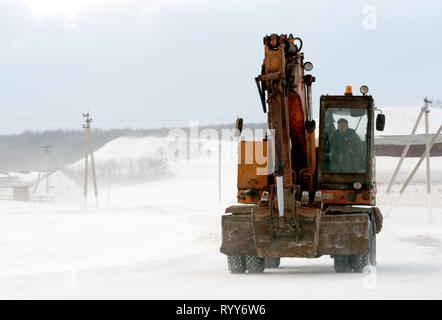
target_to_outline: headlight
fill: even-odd
[[[357,181],[358,182],[354,182],[353,186],[355,190],[360,190],[362,188],[362,184],[361,183]]]
[[[305,71],[310,72],[313,68],[313,64],[310,62],[306,62],[306,64],[305,62],[303,66],[305,70]]]
[[[360,87],[360,92],[364,95],[366,95],[368,93],[369,89],[366,85],[364,85]]]

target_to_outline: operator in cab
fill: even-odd
[[[337,121],[338,128],[332,132],[329,136],[327,149],[330,151],[330,172],[360,172],[364,170],[363,165],[363,159],[360,158],[364,153],[362,149],[362,143],[360,138],[357,134],[354,129],[349,128],[348,121],[344,118],[342,118]]]

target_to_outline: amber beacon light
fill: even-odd
[[[345,91],[345,95],[352,95],[352,87],[350,86],[346,86]]]

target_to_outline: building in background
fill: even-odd
[[[39,174],[38,172],[13,172],[0,174],[0,199],[3,200],[26,201],[43,202],[66,201],[72,202],[81,201],[82,197],[82,187],[61,170],[57,170],[48,175],[43,173]]]

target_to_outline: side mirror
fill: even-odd
[[[241,135],[243,127],[243,119],[238,117],[236,120],[235,129],[235,134],[234,132],[235,137],[239,137]]]
[[[385,127],[385,115],[383,114],[378,114],[376,118],[376,130],[379,131],[383,131]]]

